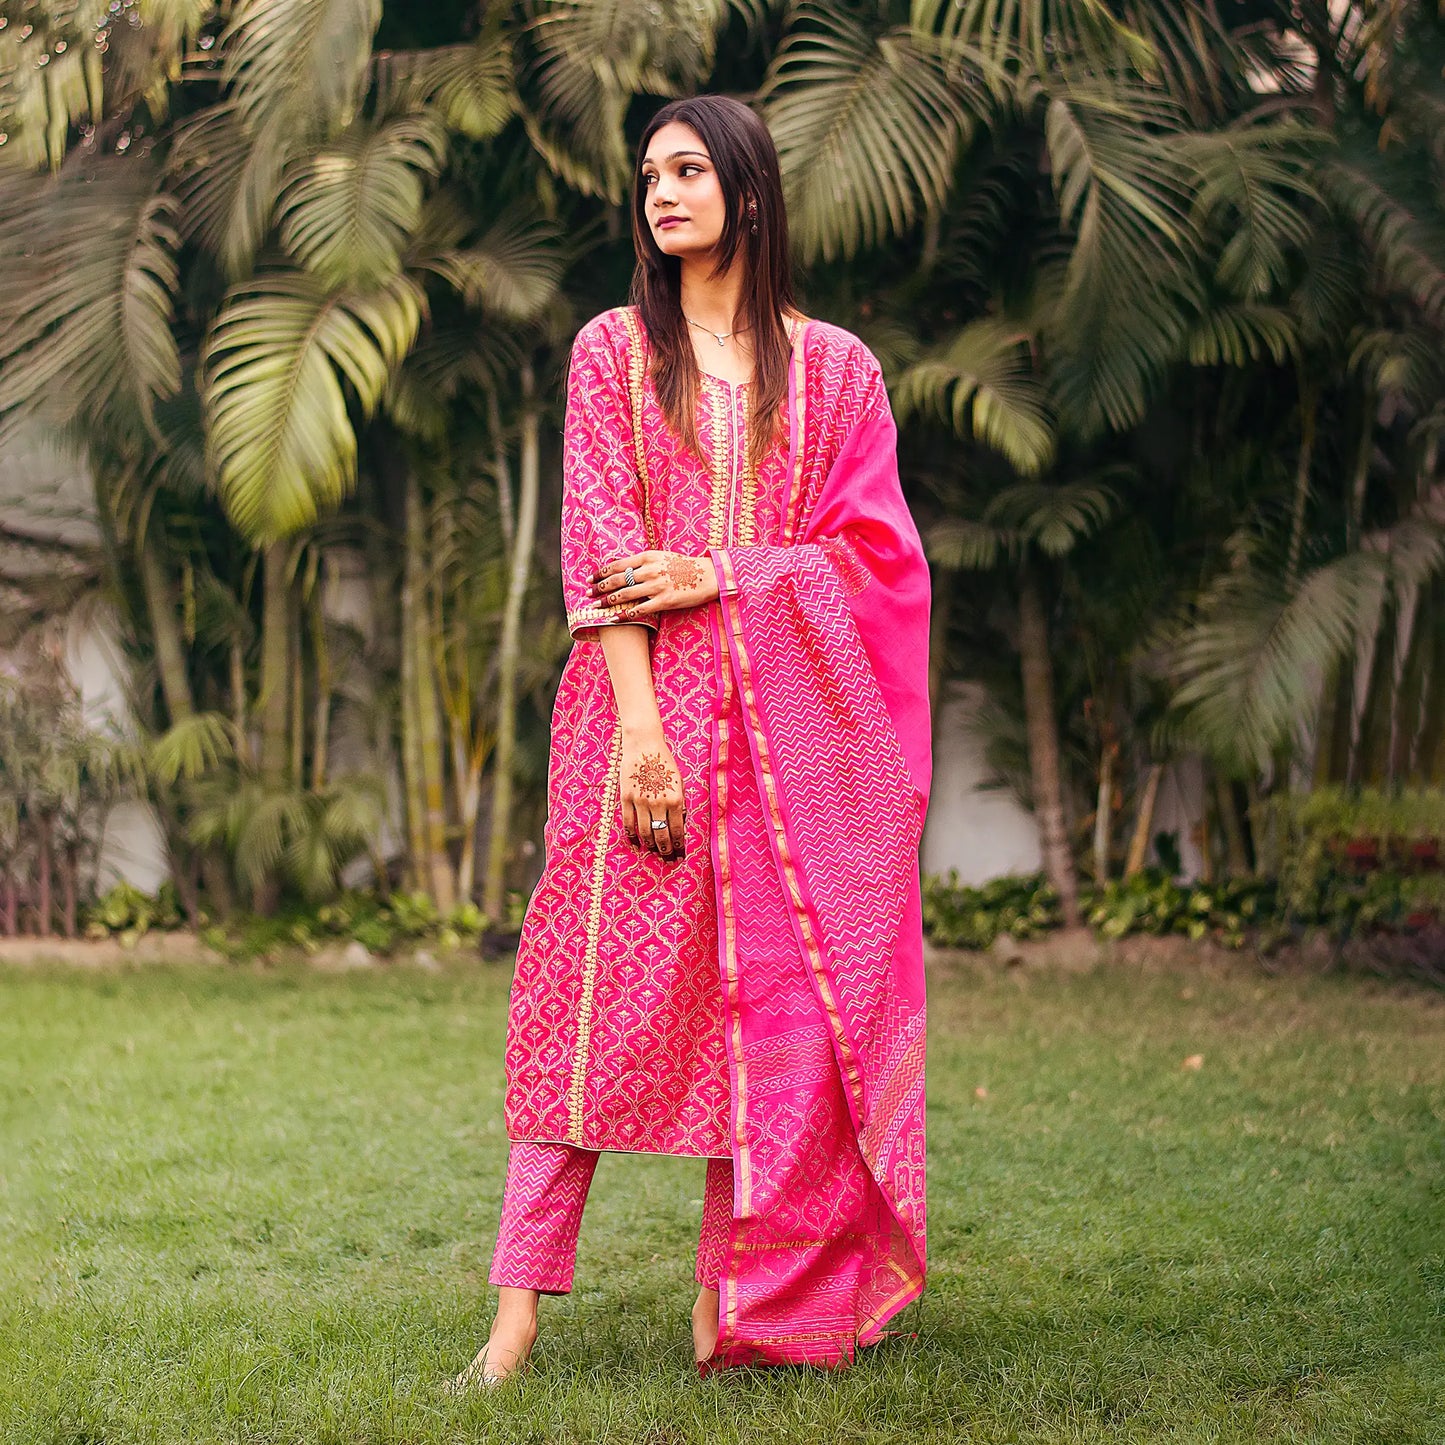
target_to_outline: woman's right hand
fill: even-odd
[[[659,723],[636,729],[623,728],[619,778],[619,791],[622,825],[631,840],[645,850],[655,851],[666,857],[683,857],[685,805],[681,779],[671,748]],[[666,827],[655,829],[650,826],[655,819],[665,821]]]

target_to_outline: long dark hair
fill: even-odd
[[[776,147],[763,121],[743,103],[725,95],[705,94],[669,101],[650,119],[639,142],[634,170],[632,225],[637,259],[629,299],[639,309],[652,349],[651,374],[664,417],[678,434],[701,456],[695,416],[701,374],[680,303],[681,261],[658,248],[646,216],[647,189],[643,181],[642,162],[653,134],[670,121],[685,123],[700,135],[718,175],[727,213],[713,275],[724,275],[741,252],[745,262],[738,325],[751,327],[754,356],[748,446],[754,466],[778,434],[786,405],[789,345],[780,314],[796,312],[787,222]],[[746,206],[749,198],[756,199],[756,235]]]

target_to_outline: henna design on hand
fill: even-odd
[[[649,799],[664,796],[669,790],[676,776],[660,754],[648,753],[642,755],[632,772],[631,779],[636,786],[640,795]]]
[[[688,591],[695,590],[701,585],[704,573],[704,569],[701,560],[670,553],[665,564],[667,575],[673,587],[679,591]]]

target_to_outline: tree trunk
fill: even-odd
[[[1423,783],[1433,786],[1445,785],[1445,578],[1436,577],[1428,617],[1419,620],[1429,627],[1431,638],[1431,655],[1424,699],[1422,728],[1417,771]]]
[[[1392,733],[1391,780],[1398,784],[1418,776],[1420,751],[1423,746],[1422,724],[1426,685],[1434,639],[1431,626],[1432,610],[1445,595],[1445,577],[1438,576],[1417,589],[1411,616],[1409,638],[1397,697]]]
[[[253,762],[249,732],[244,655],[239,637],[233,637],[229,645],[229,662],[232,721],[236,736],[237,758],[242,767],[250,766]]]
[[[329,760],[329,724],[332,684],[330,657],[325,634],[325,590],[331,571],[331,562],[323,555],[320,583],[310,611],[313,654],[316,677],[316,692],[313,719],[313,738],[311,776],[311,788],[319,793],[326,786]]]
[[[1058,720],[1055,707],[1047,625],[1043,601],[1035,573],[1026,562],[1019,575],[1019,641],[1034,810],[1039,829],[1045,872],[1059,898],[1064,925],[1072,929],[1081,925],[1076,868],[1068,839],[1063,802],[1061,754]]]
[[[286,782],[290,716],[289,700],[291,612],[288,579],[288,545],[284,542],[271,542],[264,550],[261,670],[258,704],[261,726],[260,773],[267,787],[280,787]]]
[[[1316,406],[1314,383],[1302,379],[1300,400],[1301,420],[1301,440],[1297,463],[1287,565],[1287,580],[1291,589],[1297,580],[1302,557],[1304,533],[1307,516],[1316,428],[1315,424]]]
[[[52,891],[52,819],[42,812],[37,815],[36,823],[38,842],[36,915],[38,936],[48,938],[52,933],[53,896]]]
[[[1096,885],[1102,886],[1109,879],[1112,844],[1112,814],[1115,774],[1119,748],[1112,725],[1105,720],[1101,724],[1102,741],[1098,779],[1096,811],[1093,834],[1093,860]]]
[[[291,617],[289,632],[289,663],[290,675],[289,692],[290,714],[288,733],[290,756],[287,776],[298,789],[305,786],[305,744],[306,740],[303,612],[306,606],[298,591],[292,596]]]
[[[289,756],[290,709],[289,705],[291,608],[288,578],[288,544],[282,540],[267,544],[263,556],[263,589],[261,671],[258,704],[261,728],[260,772],[266,790],[280,790],[286,785]],[[280,900],[279,880],[272,875],[255,892],[253,903],[258,913],[273,913]]]
[[[509,584],[499,645],[498,708],[487,864],[483,895],[483,911],[496,923],[505,912],[505,879],[512,825],[513,772],[516,737],[516,680],[520,650],[520,630],[535,543],[540,485],[539,418],[532,364],[529,359],[522,367],[523,408],[521,422],[518,508],[510,564]]]
[[[1220,822],[1225,844],[1227,877],[1240,878],[1248,876],[1251,871],[1247,843],[1231,781],[1221,774],[1215,774],[1215,793]]]
[[[13,873],[7,867],[0,890],[0,919],[6,937],[16,937],[19,930],[19,889]]]
[[[457,895],[460,900],[472,898],[476,882],[476,838],[483,790],[482,783],[483,772],[488,749],[479,743],[468,757],[459,811],[462,834],[462,843],[458,869]]]
[[[488,424],[494,448],[494,482],[497,494],[497,505],[501,531],[506,548],[510,553],[514,540],[514,520],[511,473],[505,436],[501,420],[500,403],[494,387],[487,393],[488,413]]]
[[[425,535],[422,496],[414,468],[407,468],[406,543],[408,580],[405,592],[410,598],[410,628],[405,631],[402,645],[413,653],[410,672],[414,689],[415,753],[418,771],[422,853],[418,869],[423,887],[441,910],[449,910],[455,904],[455,881],[447,849],[444,761],[429,612],[426,602]]]
[[[1348,655],[1329,671],[1325,685],[1316,738],[1314,780],[1315,787],[1344,783],[1349,773],[1353,734],[1355,703],[1355,659]]]
[[[78,931],[78,879],[80,862],[78,845],[70,844],[63,850],[61,858],[62,906],[62,925],[64,936],[68,939],[76,938]]]
[[[934,745],[937,745],[946,685],[948,681],[948,638],[953,599],[959,570],[934,563],[929,636],[929,666],[928,683]]]
[[[1355,785],[1384,785],[1389,779],[1391,725],[1394,712],[1399,616],[1397,600],[1391,591],[1386,598],[1377,627],[1360,730],[1360,739],[1350,780]]]
[[[416,644],[418,607],[416,595],[420,570],[419,561],[414,557],[415,541],[410,523],[411,483],[407,480],[404,508],[404,550],[401,593],[401,627],[399,643],[401,751],[405,815],[409,858],[409,886],[419,890],[425,885],[427,847],[424,823],[424,794],[418,724],[416,671],[418,664]]]
[[[180,610],[158,556],[153,532],[148,532],[137,548],[139,569],[148,612],[158,671],[170,721],[173,725],[191,717],[195,710],[188,672],[186,653],[179,622]]]
[[[1164,764],[1154,763],[1149,768],[1140,800],[1136,822],[1127,856],[1124,876],[1128,880],[1138,875],[1145,867],[1153,826],[1158,794],[1164,771]]]

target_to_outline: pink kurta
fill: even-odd
[[[665,422],[646,371],[646,340],[634,308],[617,308],[592,319],[575,340],[568,381],[562,532],[563,590],[574,646],[554,703],[544,869],[523,921],[508,1029],[506,1119],[509,1137],[605,1149],[732,1157],[736,1192],[717,1361],[845,1359],[921,1288],[923,1271],[922,982],[916,846],[928,789],[926,673],[927,568],[897,483],[893,426],[878,363],[854,335],[823,322],[806,322],[793,349],[788,429],[752,473],[746,464],[749,387],[704,376],[698,416],[704,458],[687,451]],[[672,861],[636,848],[622,832],[617,804],[618,715],[597,630],[620,620],[590,604],[587,584],[598,564],[652,548],[714,557],[723,594],[716,603],[652,617],[652,670],[664,729],[677,759],[687,806],[685,857]]]

